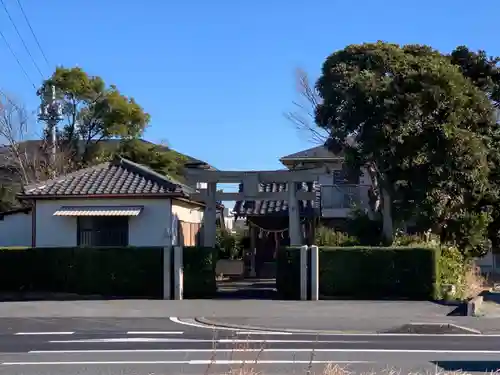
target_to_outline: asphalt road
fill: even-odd
[[[305,373],[311,362],[312,369],[320,373],[327,363],[335,363],[357,373],[383,370],[389,368],[402,369],[401,374],[411,372],[434,372],[437,368],[447,371],[460,370],[481,373],[495,371],[500,367],[500,336],[432,336],[388,335],[316,335],[222,330],[218,331],[178,324],[168,319],[72,319],[0,319],[0,374],[94,374],[135,374],[225,374],[232,368],[252,368],[265,374]]]

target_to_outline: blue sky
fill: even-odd
[[[497,26],[500,2],[493,0],[474,8],[464,0],[405,1],[387,0],[383,1],[290,0],[247,1],[235,0],[134,1],[126,0],[88,0],[84,2],[50,1],[20,0],[36,33],[51,66],[46,64],[25,22],[16,0],[4,0],[44,76],[49,76],[55,65],[80,66],[89,73],[102,76],[108,84],[116,84],[123,93],[134,97],[153,117],[145,138],[154,141],[166,140],[170,146],[179,151],[207,161],[221,169],[271,169],[280,167],[279,157],[313,146],[306,135],[298,132],[282,113],[293,109],[292,101],[297,98],[294,71],[299,66],[316,78],[325,56],[349,44],[381,40],[404,44],[409,43],[429,44],[442,51],[449,51],[462,43],[473,49],[485,49],[489,54],[500,55]],[[0,39],[0,88],[14,94],[31,109],[35,110],[38,103],[34,90],[4,43]],[[35,68],[0,4],[0,28],[34,83],[38,85],[42,78]]]

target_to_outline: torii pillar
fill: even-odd
[[[300,222],[300,213],[298,201],[297,196],[297,184],[292,181],[288,181],[288,203],[289,225],[289,232],[290,246],[301,246],[303,241],[302,240],[302,230]]]
[[[217,217],[216,204],[216,197],[217,183],[213,182],[208,182],[206,191],[207,196],[205,203],[205,207],[203,221],[203,246],[208,247],[215,247],[216,243],[216,221]]]

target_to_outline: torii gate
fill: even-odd
[[[300,183],[318,181],[320,175],[328,174],[328,167],[308,170],[287,170],[265,171],[226,171],[186,168],[187,178],[194,184],[199,182],[208,184],[206,189],[199,189],[201,193],[193,194],[191,198],[205,203],[203,231],[203,246],[214,247],[216,242],[216,201],[234,201],[245,200],[249,201],[268,200],[283,200],[288,202],[290,246],[301,246],[303,241],[300,223],[299,200],[316,200],[316,192],[298,191],[289,187]],[[259,192],[259,183],[273,183],[287,183],[287,191],[279,192]],[[243,192],[237,193],[217,191],[217,183],[243,183]]]

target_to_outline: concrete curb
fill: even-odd
[[[238,324],[224,323],[217,321],[213,321],[204,317],[197,317],[193,319],[198,323],[202,324],[217,328],[224,328],[245,331],[254,331],[277,332],[304,333],[315,334],[347,334],[345,333],[354,334],[373,333],[375,332],[358,331],[352,330],[346,331],[324,330],[319,331],[317,330],[313,330],[295,329],[285,328],[281,329],[264,327],[244,325]]]
[[[223,328],[246,331],[283,332],[309,334],[324,334],[328,335],[343,334],[361,335],[366,334],[370,335],[377,334],[383,335],[388,333],[373,331],[366,332],[368,331],[345,330],[341,331],[329,330],[315,330],[293,329],[285,328],[281,329],[261,327],[256,326],[240,325],[228,323],[222,323],[217,321],[213,321],[204,317],[198,317],[193,319],[198,323],[217,328]],[[440,326],[450,326],[465,332],[462,334],[473,335],[480,335],[483,333],[478,330],[466,327],[451,323],[409,323],[408,326],[422,327],[423,326],[431,327]],[[396,336],[399,333],[395,333]],[[417,332],[415,335],[419,335]],[[440,335],[439,333],[435,335]]]
[[[467,313],[466,311],[467,316],[478,316],[478,314],[482,305],[483,301],[484,301],[483,296],[476,296],[467,302]]]

